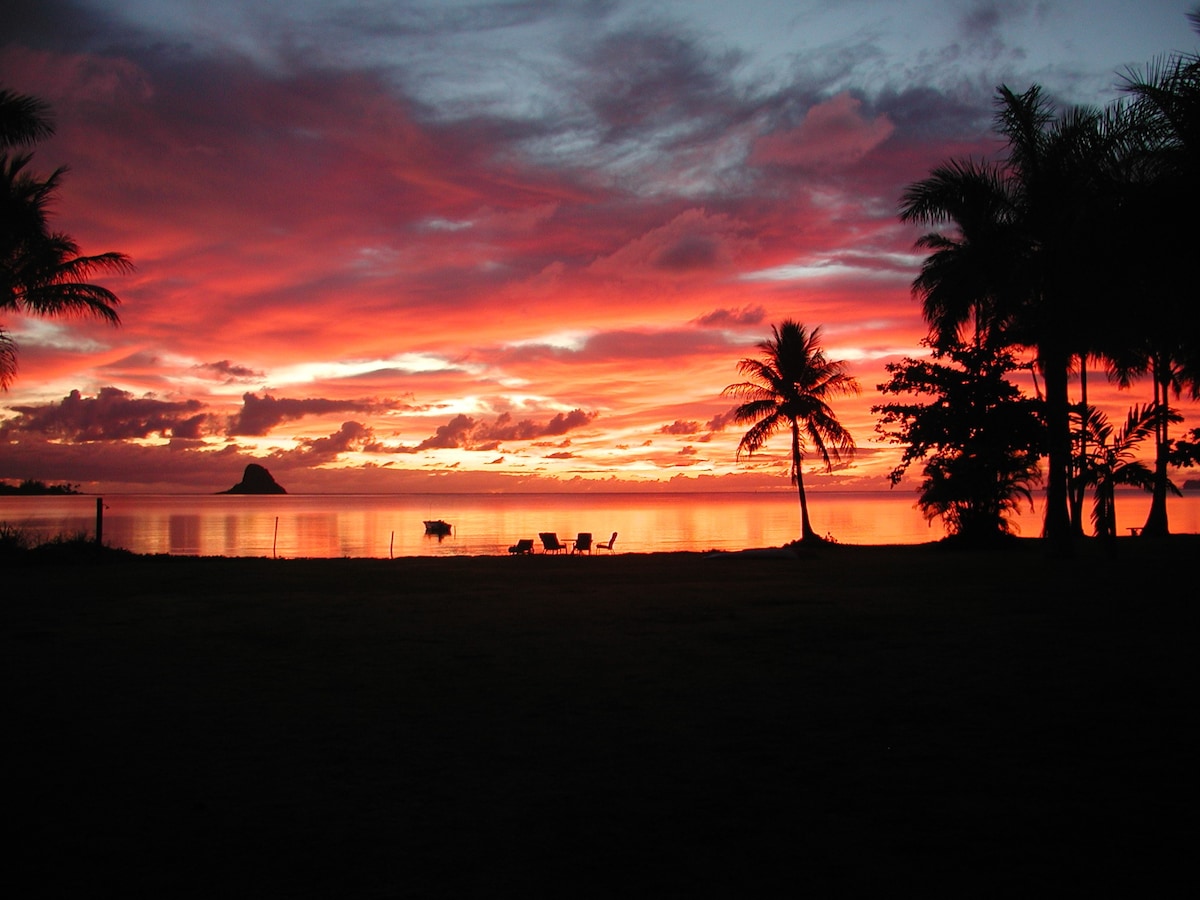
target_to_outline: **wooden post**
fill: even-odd
[[[96,508],[95,543],[102,546],[103,540],[103,501],[102,497],[97,497],[96,502]]]
[[[277,540],[279,519],[278,515],[275,519],[273,543],[273,552],[272,554],[273,558],[277,558]]]

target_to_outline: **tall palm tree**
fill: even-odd
[[[1200,306],[1196,299],[1193,257],[1200,230],[1193,218],[1177,216],[1179,210],[1194,209],[1200,201],[1200,53],[1178,53],[1158,59],[1143,71],[1129,70],[1124,88],[1134,99],[1128,111],[1142,140],[1138,155],[1141,177],[1136,184],[1134,221],[1175,221],[1173,227],[1162,229],[1128,229],[1128,237],[1136,242],[1131,248],[1142,264],[1127,271],[1138,276],[1137,293],[1150,301],[1137,320],[1137,340],[1120,373],[1124,382],[1132,374],[1149,374],[1153,384],[1155,408],[1159,413],[1155,428],[1155,472],[1152,502],[1142,533],[1151,537],[1169,534],[1167,511],[1169,439],[1167,414],[1169,395],[1190,386],[1193,398],[1200,396]],[[1188,15],[1194,30],[1200,33],[1200,11]]]
[[[733,412],[733,419],[740,424],[753,423],[738,444],[737,455],[754,453],[763,447],[769,438],[785,428],[791,431],[791,481],[797,487],[801,516],[801,541],[811,542],[820,540],[811,525],[802,475],[803,455],[809,444],[822,459],[828,471],[832,471],[833,462],[852,456],[856,448],[850,433],[840,424],[829,405],[829,400],[836,396],[859,393],[859,384],[846,371],[846,362],[829,360],[820,344],[821,330],[818,326],[810,332],[801,324],[789,319],[772,328],[774,336],[756,345],[763,354],[762,359],[746,358],[739,362],[738,371],[750,380],[725,387],[724,394],[744,400]]]
[[[48,211],[66,169],[60,167],[43,180],[26,170],[32,155],[0,153],[0,310],[40,316],[93,316],[114,325],[120,323],[116,308],[120,299],[111,291],[88,280],[95,272],[130,272],[133,267],[127,255],[113,252],[81,257],[78,246],[69,235],[50,229]],[[11,92],[0,91],[0,144],[17,143],[42,133],[38,127],[47,128],[46,120],[37,118],[44,108],[37,101],[13,103]],[[9,333],[0,325],[0,389],[7,389],[15,376],[17,361],[16,345]],[[9,106],[17,106],[17,113],[9,115]]]

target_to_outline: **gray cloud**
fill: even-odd
[[[706,430],[710,432],[723,432],[733,421],[732,410],[727,413],[718,414],[711,419],[705,426]]]
[[[46,435],[77,443],[148,438],[153,435],[183,439],[199,439],[208,416],[199,400],[165,401],[149,396],[137,398],[128,392],[106,386],[93,398],[84,397],[78,390],[74,390],[60,402],[38,406],[17,406],[11,407],[21,415],[0,425],[0,434],[8,438],[21,433]]]
[[[707,327],[748,326],[761,324],[767,316],[765,308],[760,305],[738,309],[719,309],[705,315],[696,320],[698,324]]]
[[[318,398],[295,399],[291,398],[276,398],[266,393],[261,398],[253,393],[244,393],[242,411],[229,420],[228,434],[255,436],[267,434],[272,428],[286,421],[296,420],[308,415],[325,415],[333,413],[366,413],[378,410],[382,405],[376,401],[356,400],[334,400]]]
[[[701,429],[700,423],[695,421],[689,421],[677,420],[669,425],[664,425],[659,429],[659,433],[674,435],[693,435],[698,433]]]
[[[259,380],[266,376],[264,372],[257,371],[245,366],[235,364],[227,359],[216,362],[198,364],[194,368],[201,371],[209,372],[218,377],[225,379],[229,382]]]
[[[545,422],[535,422],[531,419],[515,420],[510,413],[502,413],[494,422],[488,423],[464,414],[457,415],[447,423],[437,428],[435,434],[414,448],[412,452],[434,449],[449,449],[456,448],[495,451],[503,442],[522,441],[531,441],[547,437],[560,436],[590,423],[597,415],[577,409],[567,413],[558,413]]]
[[[370,427],[355,421],[349,421],[342,424],[339,430],[333,434],[325,437],[303,441],[301,445],[296,451],[292,451],[291,455],[301,456],[307,465],[316,465],[336,459],[342,452],[369,449],[373,442],[373,432]]]

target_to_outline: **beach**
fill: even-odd
[[[114,555],[8,564],[2,609],[14,859],[35,875],[39,896],[354,897],[473,896],[506,894],[683,896],[810,889],[839,896],[912,887],[978,895],[1037,889],[1164,888],[1189,860],[1193,750],[1184,728],[1194,718],[1195,568],[1200,536],[1087,544],[1074,559],[1051,559],[1036,540],[993,551],[951,551],[942,546],[822,546],[796,555],[671,553],[580,556],[286,560]]]

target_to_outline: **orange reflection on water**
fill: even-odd
[[[794,493],[724,494],[340,495],[237,496],[217,495],[116,495],[105,498],[105,542],[140,553],[215,556],[350,557],[500,555],[521,538],[536,540],[540,532],[555,532],[563,540],[588,531],[598,543],[618,532],[617,552],[707,551],[782,546],[799,536],[799,508]],[[945,535],[941,523],[928,524],[914,507],[914,492],[815,493],[810,496],[810,514],[816,531],[845,544],[908,544],[936,541]],[[0,497],[0,520],[48,539],[57,535],[94,531],[95,497]],[[1170,499],[1171,528],[1177,533],[1200,532],[1200,494]],[[1150,499],[1141,493],[1118,497],[1119,531],[1144,522]],[[1016,522],[1023,537],[1041,533],[1041,510],[1024,509]],[[453,533],[442,540],[424,533],[423,520],[439,518],[452,523]]]

